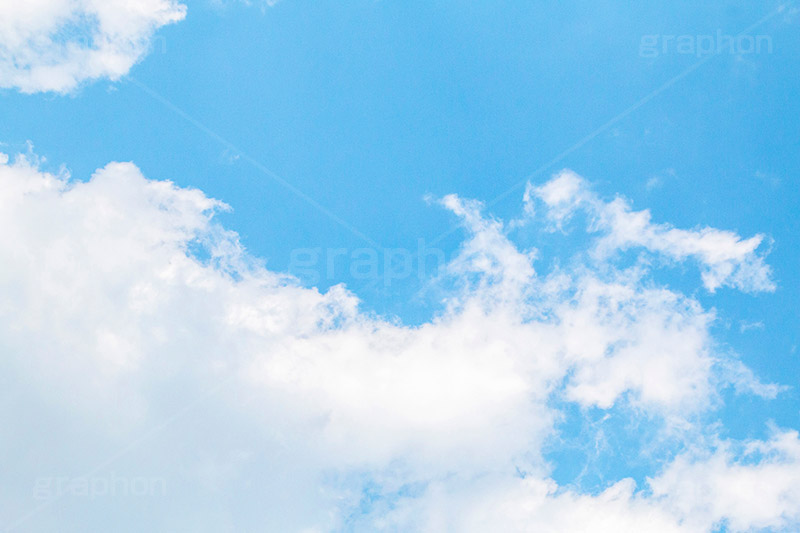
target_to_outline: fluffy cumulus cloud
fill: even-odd
[[[66,92],[73,90],[83,82],[104,78],[115,80],[128,73],[131,67],[149,50],[154,33],[162,26],[182,20],[187,9],[175,0],[26,0],[0,2],[0,87],[17,89],[27,93],[47,91]]]
[[[691,532],[718,531],[721,526],[730,531],[796,530],[800,509],[800,493],[798,485],[800,441],[795,431],[775,432],[769,440],[738,443],[719,443],[716,448],[698,455],[689,453],[679,456],[656,477],[647,480],[647,490],[638,492],[632,479],[622,479],[594,496],[560,488],[553,481],[531,478],[515,480],[492,478],[457,487],[434,484],[423,497],[403,501],[389,516],[403,525],[402,529],[437,531],[531,531],[552,533],[569,532]]]
[[[563,224],[576,209],[590,210],[589,229],[598,233],[589,253],[570,267],[540,273],[536,250],[520,250],[508,236],[508,226],[484,213],[480,203],[448,195],[440,203],[462,221],[467,237],[446,269],[442,310],[428,322],[413,327],[363,311],[356,296],[340,285],[323,293],[264,267],[213,216],[227,206],[197,191],[145,178],[132,163],[110,163],[85,181],[43,172],[33,157],[0,158],[0,372],[2,383],[0,454],[6,459],[0,517],[13,530],[77,529],[114,522],[116,530],[149,530],[404,531],[710,531],[723,525],[734,531],[797,526],[800,515],[800,440],[795,432],[775,428],[770,440],[725,441],[706,423],[725,386],[767,397],[778,394],[779,386],[763,383],[711,335],[715,316],[694,298],[653,282],[645,263],[622,267],[612,250],[632,247],[699,264],[707,288],[771,289],[770,271],[756,250],[760,239],[712,229],[680,230],[655,222],[620,199],[604,203],[573,173],[564,173],[526,192],[528,223]],[[595,491],[557,484],[546,449],[559,438],[560,422],[570,405],[579,413],[606,412],[655,427],[663,454],[653,453],[647,477],[620,476]],[[153,490],[134,494],[134,481]]]

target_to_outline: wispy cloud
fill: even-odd
[[[772,291],[776,288],[771,278],[771,270],[758,250],[766,236],[760,234],[745,239],[733,232],[706,227],[689,230],[679,229],[667,223],[654,223],[648,210],[634,211],[628,201],[621,197],[606,202],[598,196],[584,179],[569,171],[563,171],[555,178],[540,186],[529,185],[528,204],[537,199],[546,207],[546,217],[555,226],[561,229],[577,210],[587,213],[591,219],[589,231],[600,235],[593,251],[596,258],[604,259],[619,251],[638,248],[678,261],[693,259],[701,266],[703,284],[710,292],[726,285],[749,292]]]

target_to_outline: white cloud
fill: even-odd
[[[0,3],[0,87],[17,89],[26,93],[53,91],[62,93],[71,91],[84,82],[104,78],[116,80],[127,74],[131,67],[147,53],[154,33],[162,26],[182,20],[185,16],[186,8],[175,0],[26,0],[17,2],[9,1]]]
[[[493,531],[559,533],[580,533],[588,531],[601,533],[636,532],[645,531],[659,533],[691,531],[681,528],[678,518],[652,502],[634,495],[635,483],[630,479],[622,480],[597,495],[580,494],[560,487],[551,480],[544,479],[499,477],[495,476],[476,480],[471,483],[441,483],[431,486],[422,497],[401,500],[395,508],[381,517],[368,517],[369,529],[436,532],[443,531],[482,532]]]
[[[739,330],[743,333],[751,330],[755,330],[764,329],[764,323],[761,321],[756,321],[752,322],[748,321],[740,321],[740,326]]]
[[[750,292],[772,291],[776,288],[771,278],[771,270],[757,250],[764,240],[764,235],[758,235],[745,239],[732,232],[705,227],[692,230],[677,229],[668,224],[653,223],[649,210],[633,211],[629,203],[620,196],[609,202],[603,201],[592,191],[585,180],[570,171],[564,171],[546,183],[538,187],[528,186],[527,199],[530,204],[537,198],[544,203],[548,220],[560,229],[577,210],[583,210],[591,217],[590,231],[602,234],[596,245],[595,256],[605,258],[617,251],[640,247],[677,261],[682,261],[691,258],[701,264],[703,285],[711,292],[722,286],[733,287]]]
[[[132,163],[110,163],[85,183],[41,172],[33,160],[0,161],[0,364],[7,401],[0,412],[0,425],[13,433],[0,441],[2,457],[13,457],[2,515],[13,519],[36,505],[29,492],[38,476],[80,475],[166,420],[165,430],[113,464],[116,471],[152,473],[167,479],[169,495],[151,517],[162,528],[222,529],[327,530],[369,523],[365,528],[441,531],[454,524],[457,530],[524,530],[581,531],[589,526],[616,530],[694,531],[721,517],[743,524],[766,523],[767,518],[741,515],[710,487],[705,506],[694,509],[673,492],[690,483],[703,462],[675,463],[653,482],[657,498],[637,490],[624,478],[598,496],[556,486],[541,452],[546,441],[556,436],[554,396],[585,408],[633,407],[625,412],[666,428],[694,427],[688,434],[706,434],[696,416],[715,404],[720,383],[751,391],[763,387],[749,371],[726,372],[734,359],[717,349],[709,329],[715,318],[694,299],[652,283],[643,270],[594,270],[590,264],[544,274],[534,271],[535,250],[521,251],[507,238],[504,224],[483,214],[480,203],[448,195],[441,203],[461,219],[469,235],[449,267],[445,309],[433,320],[413,328],[360,310],[357,298],[340,285],[325,293],[299,286],[292,278],[267,270],[212,218],[224,205],[198,191],[144,178]],[[589,194],[577,177],[544,185],[542,196],[557,209]],[[72,501],[77,518],[96,519],[99,502]],[[64,516],[44,511],[25,522],[44,530]],[[793,519],[800,505],[787,499],[774,521]],[[174,417],[200,397],[198,412]],[[209,257],[203,261],[189,251],[200,245]],[[780,495],[796,488],[788,481]]]
[[[700,531],[708,530],[725,522],[730,531],[749,531],[767,528],[774,530],[796,527],[800,518],[800,443],[796,431],[775,431],[769,441],[752,441],[734,444],[723,441],[714,452],[698,458],[687,455],[680,456],[657,477],[649,482],[655,496],[663,505],[681,518],[686,527]]]
[[[723,524],[729,532],[796,530],[800,519],[800,443],[797,432],[775,430],[767,441],[719,442],[714,450],[680,455],[639,491],[631,478],[620,480],[597,494],[584,494],[559,486],[549,479],[489,476],[470,482],[460,479],[431,484],[422,496],[400,499],[393,509],[364,517],[368,529],[385,530],[482,532],[487,531],[539,532],[544,533],[619,532],[688,533],[718,531]]]
[[[650,191],[659,188],[663,185],[662,179],[658,176],[651,176],[646,182],[646,189]]]

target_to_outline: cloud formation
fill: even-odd
[[[764,240],[763,234],[744,239],[733,232],[706,227],[692,230],[677,229],[668,224],[653,223],[649,210],[633,211],[628,201],[618,197],[611,201],[604,201],[595,194],[584,179],[569,171],[563,171],[554,179],[541,186],[529,186],[526,194],[527,212],[533,212],[533,201],[538,198],[546,206],[546,215],[555,227],[561,228],[578,210],[587,213],[590,219],[589,232],[603,234],[594,251],[595,255],[602,258],[619,251],[635,248],[641,248],[675,261],[682,261],[691,258],[701,265],[703,285],[711,292],[725,285],[749,292],[772,291],[776,288],[771,278],[771,270],[757,250]]]
[[[149,50],[154,33],[162,26],[182,20],[186,13],[186,7],[175,0],[27,0],[18,2],[11,1],[0,4],[0,87],[17,89],[25,93],[50,92],[64,93],[73,90],[84,82],[105,78],[116,80],[125,75]]]
[[[236,235],[215,222],[214,214],[227,206],[195,190],[145,178],[132,163],[110,163],[85,182],[43,172],[32,157],[1,158],[0,166],[0,345],[4,382],[2,424],[9,432],[0,442],[3,457],[13,457],[8,478],[13,494],[0,508],[5,523],[22,529],[56,524],[67,529],[95,518],[102,501],[83,501],[71,493],[39,511],[30,490],[40,478],[113,472],[117,475],[153,475],[166,480],[167,492],[147,507],[152,529],[492,531],[707,531],[724,522],[734,531],[796,524],[800,515],[800,440],[795,432],[775,429],[770,441],[728,442],[706,422],[725,386],[773,397],[778,387],[762,383],[711,336],[714,315],[691,297],[652,281],[646,266],[616,267],[609,250],[636,246],[681,261],[691,257],[700,265],[706,286],[757,290],[773,286],[763,258],[754,254],[757,241],[714,229],[684,231],[653,223],[620,200],[603,204],[576,174],[565,172],[525,194],[545,204],[548,223],[562,224],[575,209],[591,206],[590,229],[602,232],[588,262],[538,273],[535,250],[520,250],[508,236],[506,224],[485,214],[480,203],[449,195],[440,202],[462,222],[467,238],[447,269],[443,310],[432,320],[414,328],[362,310],[356,296],[340,285],[324,293],[266,268],[242,248]],[[598,493],[556,483],[545,445],[558,437],[562,405],[616,414],[656,428],[668,453],[654,456],[646,482],[622,475]],[[116,501],[112,521],[139,511],[140,501]],[[538,207],[530,205],[527,212],[538,224]]]
[[[559,487],[553,481],[531,478],[513,480],[489,478],[468,485],[438,484],[428,489],[424,496],[404,501],[388,515],[405,530],[482,532],[487,531],[532,531],[548,533],[580,533],[589,531],[603,533],[648,531],[657,533],[702,532],[714,531],[723,526],[729,531],[784,531],[796,526],[800,517],[800,494],[798,487],[800,439],[795,431],[775,431],[769,441],[720,442],[715,449],[698,454],[687,453],[678,457],[657,476],[647,481],[647,490],[638,492],[632,479],[620,480],[598,494],[590,495]]]

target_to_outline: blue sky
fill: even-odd
[[[500,7],[486,1],[464,6],[455,3],[329,2],[284,2],[263,11],[254,6],[196,3],[183,22],[161,29],[147,58],[133,68],[130,75],[382,245],[415,249],[418,237],[431,241],[453,222],[443,213],[424,204],[423,195],[459,194],[488,201],[520,184],[533,172],[697,62],[697,56],[670,50],[653,59],[639,56],[642,35],[735,35],[781,5],[726,4],[713,7],[642,3],[634,7],[592,2],[537,6],[511,2]],[[773,263],[794,248],[791,206],[797,204],[790,178],[796,170],[797,108],[794,68],[799,38],[780,13],[751,32],[771,37],[772,53],[719,55],[539,174],[540,181],[563,167],[577,169],[607,195],[623,194],[658,217],[682,226],[708,225],[738,230],[743,234],[766,232],[776,240]],[[2,137],[20,150],[29,139],[54,166],[65,162],[76,176],[85,176],[108,160],[133,160],[149,175],[201,188],[235,208],[225,223],[240,232],[247,247],[279,269],[287,269],[291,249],[304,246],[355,247],[364,243],[243,160],[230,161],[233,152],[126,80],[116,83],[99,82],[67,97],[4,93]],[[520,208],[521,194],[510,194],[492,208],[500,217],[513,216]],[[361,297],[403,317],[405,311],[377,293]],[[449,252],[459,243],[455,236],[444,243]]]
[[[505,285],[475,263],[470,243],[495,247],[483,253],[510,270],[506,241],[521,254],[534,248],[537,280],[563,272],[575,277],[577,294],[587,271],[607,281],[637,265],[647,272],[631,284],[638,292],[664,286],[709,313],[707,349],[715,354],[710,389],[692,422],[692,436],[675,437],[674,406],[642,407],[643,389],[623,389],[611,407],[592,396],[570,396],[571,366],[549,401],[557,420],[538,448],[552,466],[547,475],[561,486],[596,495],[627,476],[643,487],[678,455],[717,440],[770,442],[776,428],[800,429],[800,397],[797,392],[800,289],[798,283],[800,138],[799,9],[791,3],[583,2],[428,2],[283,0],[277,3],[189,1],[183,18],[171,0],[146,0],[145,6],[172,6],[174,20],[155,18],[130,39],[147,47],[130,55],[131,66],[92,75],[76,69],[75,82],[51,86],[27,76],[25,43],[0,42],[0,152],[26,155],[40,173],[68,169],[72,188],[112,161],[132,162],[148,180],[167,180],[228,204],[198,234],[186,257],[217,273],[232,273],[232,288],[251,271],[235,261],[264,263],[268,272],[294,275],[304,290],[316,288],[344,310],[335,287],[342,283],[358,301],[360,319],[424,329],[469,315],[462,287],[495,317],[487,287]],[[375,495],[377,503],[342,511],[337,526],[315,524],[321,530],[367,527],[358,520],[387,519],[398,500],[417,502],[384,478],[424,491],[435,482],[416,473],[404,481],[388,465],[421,463],[390,447],[362,465],[350,457],[332,465],[328,448],[298,459],[306,483]],[[763,235],[757,251],[736,256],[744,265],[763,258],[775,288],[764,290],[729,280],[716,289],[700,277],[720,264],[686,244],[664,245],[669,227],[702,233],[706,227],[732,232],[741,240]],[[597,234],[621,238],[621,227],[604,224],[614,198],[625,198],[632,212],[649,209],[656,237],[638,235],[619,245],[612,263],[591,255]],[[567,184],[563,168],[582,176],[570,216],[558,217],[559,202],[548,200],[545,183]],[[791,527],[800,510],[783,510],[786,521],[725,516],[709,519],[713,527]],[[213,251],[221,228],[236,232],[247,260]],[[455,263],[419,273],[415,255],[420,246]],[[157,397],[144,419],[155,424],[181,405]],[[58,1],[42,0],[43,12],[53,13],[49,37],[65,31]],[[752,372],[738,391],[730,361],[739,361]],[[239,509],[247,519],[231,518],[234,529],[257,529],[258,519]],[[355,260],[375,258],[376,275],[358,275]],[[174,318],[161,325],[171,332],[190,331],[189,320]],[[547,289],[537,281],[518,289],[536,301]],[[469,198],[482,202],[481,223],[472,218]],[[785,387],[776,393],[750,394],[759,384]],[[530,321],[531,304],[506,308]],[[294,502],[321,513],[330,502]],[[25,307],[38,298],[33,293],[7,305]],[[76,415],[94,429],[103,415]],[[9,354],[18,341],[11,333],[1,338]],[[111,282],[97,291],[109,299],[119,285]],[[407,530],[437,530],[429,523],[398,526]],[[453,193],[466,203],[463,208],[440,200]],[[91,51],[100,41],[95,34],[79,43]],[[502,238],[492,233],[490,220],[503,221]],[[171,352],[148,347],[141,352],[169,358]],[[208,257],[222,257],[232,264],[217,268]],[[142,211],[141,226],[160,225]],[[540,307],[557,316],[561,307],[547,303]],[[325,464],[318,477],[307,464]],[[84,264],[90,275],[103,261]],[[647,448],[646,461],[630,460]],[[761,47],[748,51],[748,35]],[[694,310],[678,314],[702,321]],[[29,24],[22,15],[6,24]],[[143,391],[161,387],[144,380]],[[687,513],[681,525],[696,526]],[[119,0],[120,10],[137,3]],[[361,367],[373,368],[367,353]],[[197,503],[187,494],[180,505]],[[56,334],[53,346],[67,345]],[[237,517],[235,504],[224,512]]]

